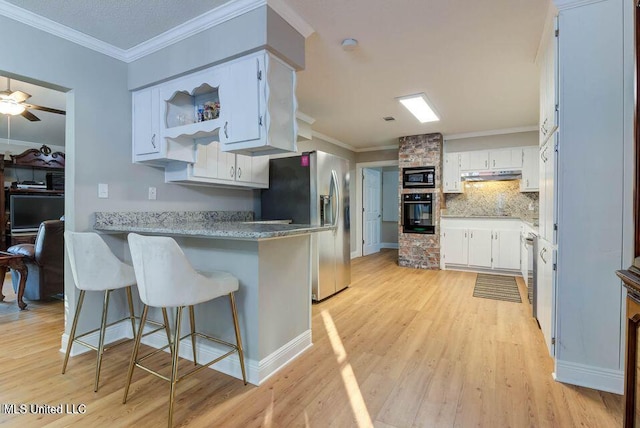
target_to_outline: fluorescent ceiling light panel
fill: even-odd
[[[431,122],[440,120],[437,115],[429,104],[427,97],[423,92],[419,94],[405,96],[397,98],[421,123]]]

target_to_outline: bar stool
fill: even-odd
[[[76,287],[81,291],[73,320],[61,374],[65,373],[71,349],[74,342],[97,351],[97,359],[94,388],[94,392],[98,391],[99,379],[103,353],[110,348],[104,346],[105,331],[107,327],[130,319],[134,338],[136,337],[135,318],[132,299],[131,286],[136,283],[135,273],[131,266],[120,261],[111,251],[107,245],[97,233],[89,232],[78,232],[64,231],[64,238],[69,258],[72,273]],[[104,291],[104,298],[101,323],[100,328],[76,336],[76,330],[86,291]],[[117,321],[107,324],[107,317],[110,293],[114,290],[125,287],[130,315]],[[97,347],[85,342],[79,339],[96,332],[100,332]],[[161,327],[145,334],[150,334],[164,328],[169,340],[168,318],[164,310],[164,324],[152,321],[148,322]],[[111,346],[112,347],[128,342],[124,341]],[[145,326],[142,322],[139,326]]]
[[[161,378],[170,382],[170,392],[168,426],[172,426],[175,391],[177,382],[237,352],[239,358],[244,384],[247,384],[244,362],[244,358],[234,294],[238,289],[239,285],[237,278],[228,273],[219,271],[209,272],[198,272],[194,270],[176,241],[170,237],[144,236],[132,233],[127,236],[141,300],[145,304],[141,318],[143,323],[146,318],[149,307],[176,308],[176,314],[173,338],[173,352],[170,378],[150,369],[142,364],[145,359],[158,353],[159,349],[138,358],[141,335],[138,331],[131,359],[122,403],[126,402],[134,368],[139,367]],[[195,331],[195,320],[193,306],[225,295],[229,296],[237,344],[230,343]],[[197,366],[195,342],[196,336],[230,347],[229,352],[178,377],[178,365],[179,345],[181,340],[190,337],[193,348],[194,362]],[[181,320],[184,307],[189,307],[191,332],[181,337]]]

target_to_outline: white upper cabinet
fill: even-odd
[[[489,169],[489,151],[485,150],[480,151],[476,151],[464,152],[460,153],[460,171],[473,171],[484,170]]]
[[[297,103],[295,95],[296,75],[294,69],[265,50],[239,59],[229,63],[229,82],[228,91],[232,94],[229,99],[230,104],[229,113],[225,118],[221,140],[223,144],[222,150],[252,156],[291,152],[296,152],[297,132],[297,124],[296,115]]]
[[[443,193],[463,193],[463,184],[461,180],[460,169],[460,153],[447,153],[444,155],[443,166]]]
[[[460,152],[460,171],[466,171],[500,170],[511,169],[522,169],[522,152],[520,148],[506,148],[504,149],[484,150],[464,152]]]
[[[544,145],[555,132],[558,128],[557,113],[557,62],[557,38],[555,34],[556,28],[550,25],[543,36],[543,42],[539,64],[540,68],[540,146]]]
[[[171,162],[165,166],[165,181],[174,183],[217,186],[222,187],[240,187],[249,189],[268,188],[268,172],[269,160],[268,156],[254,157],[239,155],[222,151],[219,142],[212,142],[208,144],[196,144],[195,149],[195,163]]]
[[[535,146],[522,148],[522,158],[523,162],[522,167],[522,176],[520,184],[520,188],[521,192],[539,191],[539,147]]]
[[[491,150],[489,153],[490,161],[490,169],[518,169],[522,168],[522,150],[519,148],[508,148],[504,149]]]

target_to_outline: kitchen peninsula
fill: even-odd
[[[330,230],[332,226],[318,226],[265,222],[253,222],[253,212],[212,212],[159,212],[96,213],[95,229],[100,232],[114,234],[124,241],[128,232],[170,236],[176,240],[194,267],[199,270],[224,270],[236,276],[240,282],[240,290],[236,293],[248,380],[252,384],[258,385],[292,359],[311,346],[311,283],[312,261],[310,247],[313,233]],[[228,302],[218,299],[196,307],[199,329],[225,340],[233,341],[234,334]],[[218,370],[241,379],[239,363],[233,359],[226,359],[212,367]],[[204,356],[214,358],[225,352],[212,345],[200,343],[199,351]],[[146,343],[157,348],[166,344],[166,336],[153,334]],[[183,358],[192,359],[190,348],[185,346]]]

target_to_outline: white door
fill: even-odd
[[[363,235],[363,256],[378,252],[380,249],[381,205],[381,172],[377,170],[365,168],[363,171]]]

